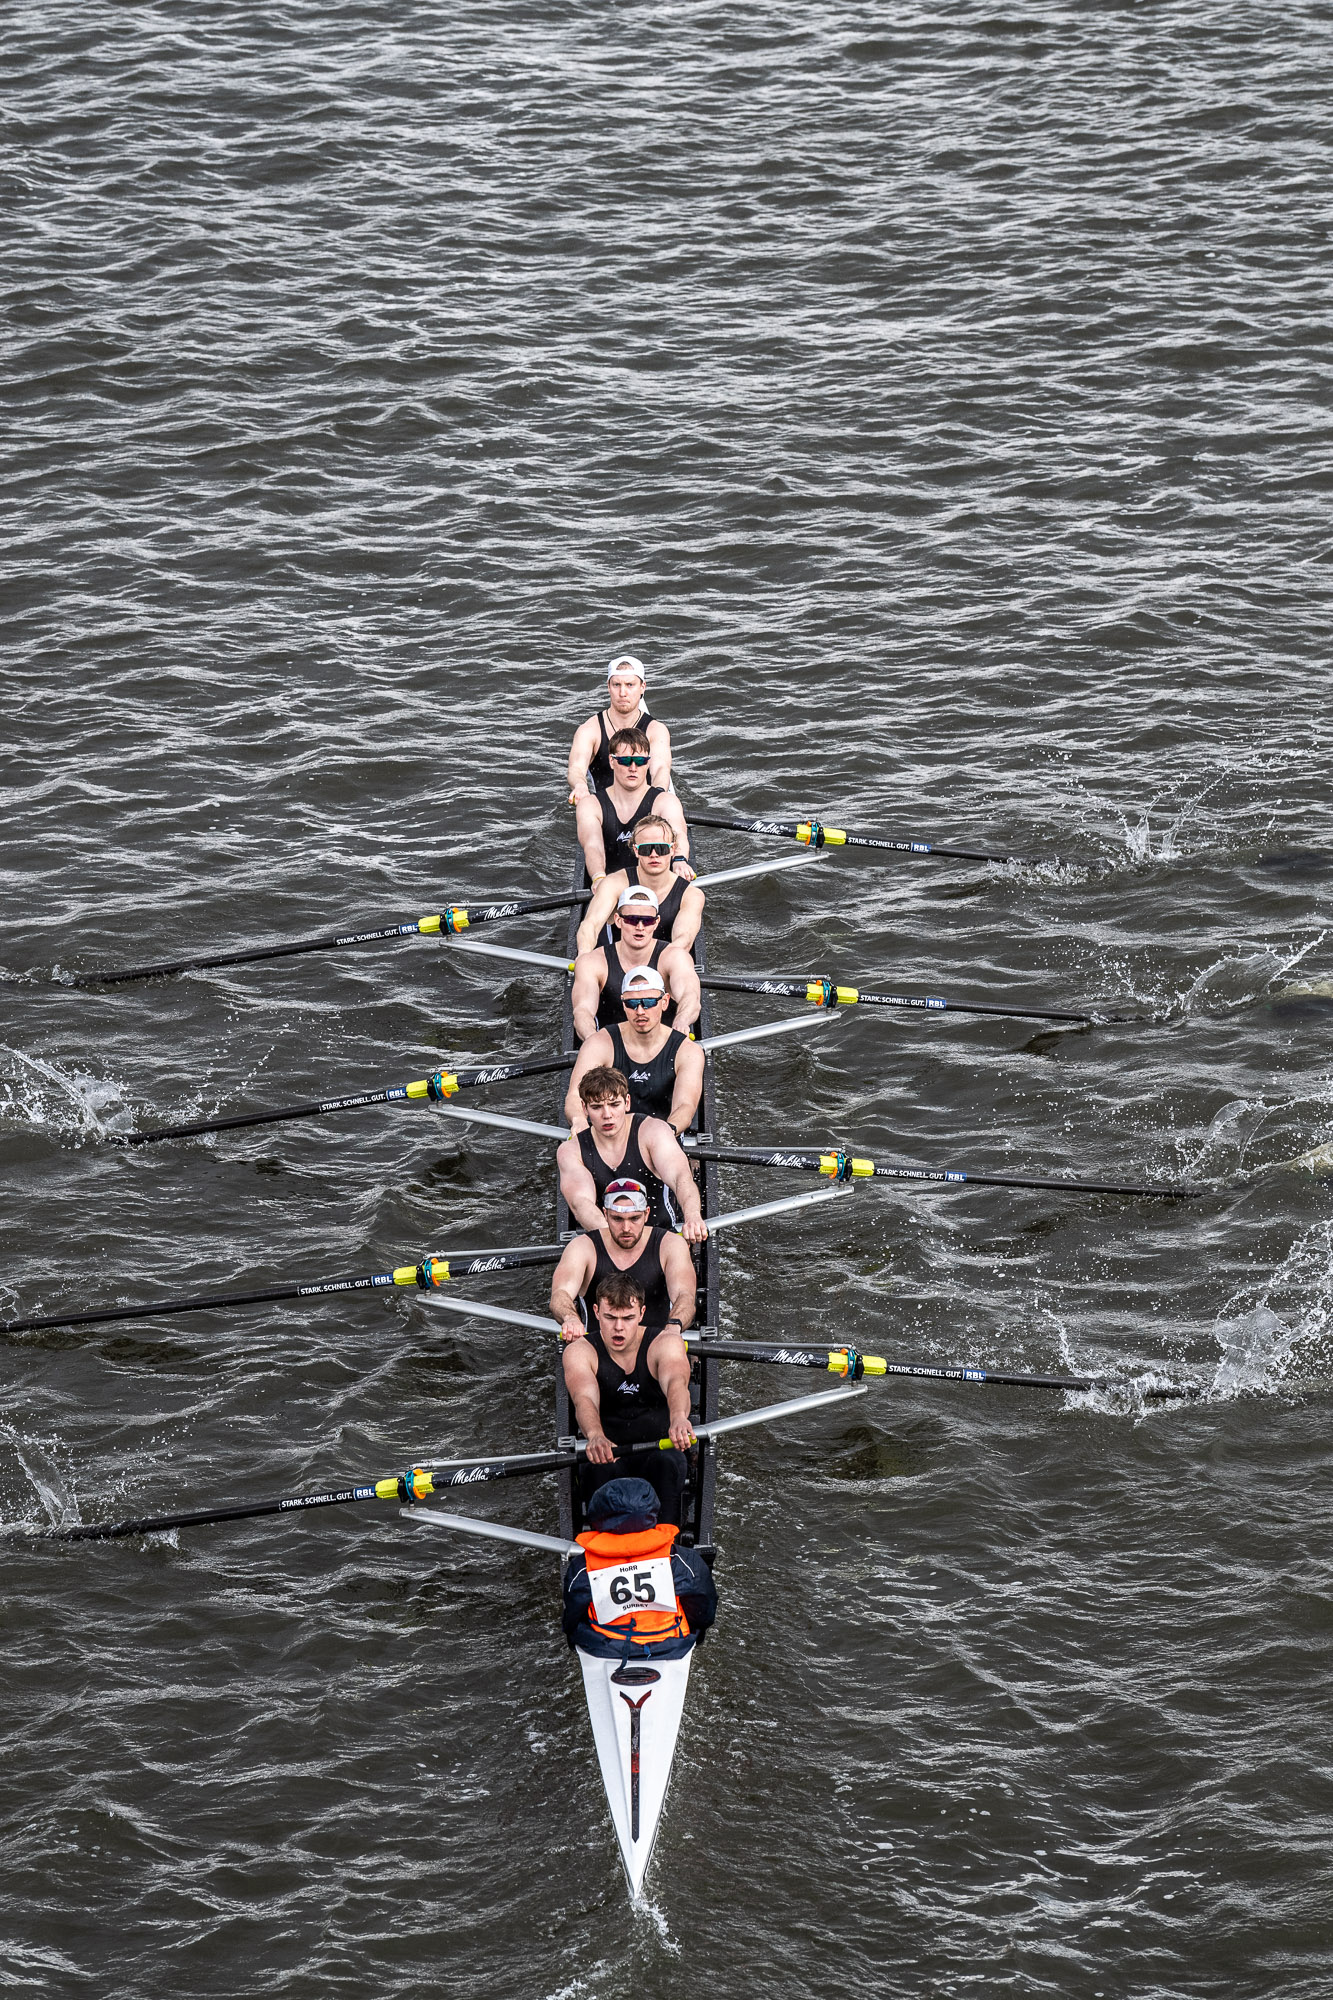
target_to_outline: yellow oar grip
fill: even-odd
[[[438,933],[441,928],[442,918],[440,914],[426,916],[418,920],[417,928],[419,933],[424,934]]]
[[[433,1494],[435,1490],[430,1473],[420,1469],[415,1469],[401,1479],[397,1477],[387,1478],[376,1482],[375,1491],[377,1499],[391,1500],[406,1496],[411,1499],[422,1499]]]
[[[406,1087],[406,1094],[409,1099],[419,1099],[427,1097],[429,1093],[429,1079],[424,1079],[410,1081]]]
[[[834,990],[838,1005],[851,1005],[856,1004],[859,998],[859,990],[853,987],[836,986]]]
[[[873,1159],[853,1158],[851,1162],[852,1178],[873,1178],[875,1171]]]
[[[393,1281],[396,1286],[415,1285],[417,1281],[417,1266],[395,1267],[393,1274]]]
[[[884,1358],[867,1355],[861,1357],[864,1375],[884,1376],[887,1372],[887,1365]]]

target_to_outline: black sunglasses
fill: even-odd
[[[672,853],[672,844],[668,842],[641,842],[635,844],[635,852],[639,855],[666,856]]]
[[[633,754],[617,754],[612,761],[624,766],[646,766],[650,760],[649,755]]]
[[[661,1004],[665,997],[661,994],[653,994],[640,997],[622,995],[623,1006],[627,1009],[651,1008]]]
[[[620,924],[642,925],[647,926],[655,925],[659,920],[658,914],[650,912],[641,913],[626,911],[622,911],[618,913]]]

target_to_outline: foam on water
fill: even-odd
[[[1301,1236],[1254,1296],[1237,1293],[1227,1304],[1211,1331],[1221,1353],[1210,1388],[1213,1398],[1228,1398],[1257,1393],[1274,1393],[1299,1379],[1313,1387],[1321,1378],[1330,1359],[1330,1334],[1333,1329],[1333,1223],[1320,1223]]]
[[[100,1138],[129,1128],[130,1121],[120,1086],[113,1081],[70,1070],[7,1045],[0,1045],[0,1123],[40,1128],[57,1137],[81,1139]]]

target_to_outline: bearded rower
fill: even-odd
[[[704,891],[692,880],[693,870],[685,857],[679,854],[675,828],[665,816],[653,812],[638,820],[632,831],[628,868],[614,868],[596,887],[577,933],[579,951],[592,949],[627,886],[641,886],[652,890],[659,908],[659,936],[690,950],[699,932],[705,903]]]
[[[660,970],[646,964],[625,972],[621,990],[623,1021],[599,1029],[584,1041],[572,1073],[565,1109],[572,1130],[578,1131],[583,1120],[579,1089],[583,1076],[596,1067],[610,1068],[625,1076],[630,1088],[630,1111],[663,1120],[679,1138],[692,1124],[703,1092],[705,1064],[704,1050],[677,1027],[667,1025],[668,993]]]
[[[576,801],[577,835],[583,851],[589,882],[594,887],[608,872],[628,867],[632,861],[631,834],[637,823],[649,815],[666,819],[680,853],[688,862],[689,838],[682,810],[675,795],[649,782],[650,744],[648,736],[638,729],[619,730],[610,740],[608,750],[613,779],[607,791]]]
[[[621,655],[612,660],[607,669],[608,707],[582,724],[575,734],[568,763],[569,802],[573,804],[609,789],[613,775],[609,759],[609,739],[621,730],[636,729],[647,736],[650,750],[649,781],[660,788],[671,787],[671,743],[666,726],[649,715],[645,698],[646,675],[642,663],[632,656]]]
[[[660,1498],[662,1521],[678,1526],[688,1474],[685,1454],[693,1442],[689,1357],[680,1332],[670,1325],[650,1336],[644,1322],[644,1292],[632,1276],[617,1272],[601,1282],[594,1300],[595,1330],[567,1345],[563,1359],[565,1381],[578,1425],[587,1442],[583,1476],[585,1497],[598,1486],[629,1471],[648,1480]],[[627,1453],[617,1463],[617,1447],[656,1442],[669,1435],[673,1449]]]
[[[628,1079],[615,1069],[599,1068],[587,1070],[579,1085],[579,1099],[587,1127],[573,1133],[557,1149],[560,1191],[573,1218],[583,1230],[600,1231],[607,1222],[601,1203],[612,1180],[630,1178],[648,1189],[651,1219],[655,1226],[680,1230],[687,1243],[702,1243],[708,1235],[690,1162],[673,1131],[662,1120],[631,1113]]]
[[[551,1316],[560,1321],[563,1340],[581,1339],[590,1327],[587,1299],[596,1297],[600,1282],[618,1272],[634,1278],[644,1294],[644,1326],[650,1339],[668,1325],[683,1333],[693,1322],[696,1300],[696,1274],[692,1255],[679,1235],[650,1224],[648,1189],[630,1178],[611,1181],[603,1199],[606,1227],[577,1236],[566,1248],[553,1275],[550,1303]]]
[[[581,1042],[597,1031],[621,1022],[624,1016],[622,997],[624,980],[633,969],[650,968],[659,971],[668,997],[666,1014],[678,1028],[689,1029],[699,1016],[701,1001],[700,981],[688,951],[660,940],[657,903],[652,891],[635,885],[621,892],[608,933],[576,958],[572,992],[573,1026]]]

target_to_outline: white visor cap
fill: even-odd
[[[638,967],[626,973],[622,982],[622,994],[628,993],[633,988],[640,991],[648,991],[665,994],[666,986],[661,974],[655,967]]]
[[[617,910],[635,906],[648,906],[655,912],[660,910],[660,903],[655,893],[645,885],[629,885],[620,894],[617,901]]]
[[[608,667],[606,676],[608,683],[616,673],[631,673],[637,676],[646,684],[646,672],[642,663],[635,656],[619,655],[612,659]]]

